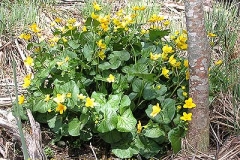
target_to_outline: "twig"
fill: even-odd
[[[96,160],[98,160],[95,152],[91,143],[90,141],[90,148],[92,151]]]
[[[0,146],[0,153],[5,159],[6,157],[6,153],[1,143]]]

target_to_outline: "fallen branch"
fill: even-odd
[[[28,117],[30,122],[32,133],[27,133],[25,130],[24,135],[26,142],[27,146],[27,150],[30,157],[30,159],[37,159],[46,160],[47,158],[43,151],[42,142],[41,132],[39,123],[35,121],[32,115],[30,110],[28,108],[27,113]],[[5,131],[8,132],[13,135],[13,139],[15,139],[19,142],[21,142],[20,134],[19,133],[18,128],[15,122],[10,122],[7,120],[0,117],[0,127],[1,127],[7,130]]]

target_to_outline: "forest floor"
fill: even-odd
[[[221,160],[230,159],[240,159],[240,137],[236,134],[233,123],[236,119],[239,120],[233,112],[232,95],[229,90],[229,93],[220,93],[211,106],[211,123],[210,127],[211,137],[211,146],[209,154],[197,152],[189,157],[189,153],[184,148],[179,154],[175,155],[170,151],[161,158],[165,160],[176,159],[182,160],[189,159],[217,159]],[[0,38],[0,59],[3,65],[0,71],[0,118],[12,119],[11,110],[13,97],[15,96],[14,85],[14,81],[12,69],[11,59],[17,60],[17,70],[18,92],[20,94],[27,92],[21,88],[23,79],[27,69],[24,67],[21,52],[25,50],[26,43],[2,35]],[[94,136],[90,142],[86,142],[79,146],[79,142],[74,139],[67,137],[56,143],[57,144],[52,143],[52,139],[54,139],[54,135],[48,128],[48,126],[41,126],[42,136],[42,141],[45,153],[49,159],[63,160],[78,159],[89,159],[87,160],[96,159],[119,159],[110,153],[110,146]],[[19,143],[7,129],[0,127],[0,155],[1,159],[23,159],[21,148]],[[49,6],[42,10],[39,16],[41,20],[50,23],[56,16],[56,10],[63,15],[67,13],[69,17],[74,17],[81,21],[82,18],[77,9],[76,11],[75,5],[84,5],[81,3],[77,3],[74,5],[64,3],[54,6]],[[184,6],[183,2],[173,2],[172,0],[168,0],[163,3],[159,0],[159,5],[161,2],[161,10],[163,15],[167,17],[174,16],[175,21],[179,21],[179,28],[185,27],[183,22],[184,18]],[[238,41],[236,45],[235,53],[238,55],[234,58],[239,58],[240,48],[240,30],[239,32]],[[32,132],[26,129],[30,128],[28,122],[24,122],[24,128],[26,132]],[[123,6],[128,4],[121,2],[115,4],[120,8],[119,5]],[[133,157],[133,159],[141,160],[141,157]],[[108,0],[109,4],[114,2]],[[14,52],[19,54],[12,54]]]

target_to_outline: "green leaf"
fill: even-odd
[[[178,97],[182,100],[185,100],[185,96],[184,98],[183,93],[184,92],[180,87],[177,91],[177,93]]]
[[[137,129],[136,128],[137,121],[134,117],[131,110],[129,109],[127,109],[123,114],[123,115],[118,117],[117,130],[121,132],[131,132]]]
[[[157,89],[153,88],[152,83],[147,84],[144,88],[143,93],[143,98],[146,100],[151,100],[156,98],[157,96],[156,90]]]
[[[142,92],[144,88],[144,84],[143,80],[139,79],[135,79],[132,84],[132,88],[134,92],[139,93],[141,93]]]
[[[159,128],[147,128],[143,130],[143,134],[147,137],[152,138],[159,138],[161,136],[165,136],[165,132]]]
[[[131,102],[130,98],[126,95],[124,95],[121,101],[119,111],[121,115],[128,109],[131,103]]]
[[[58,133],[60,129],[62,126],[62,120],[63,120],[61,116],[59,115],[57,115],[47,121],[48,122],[48,126],[53,129],[54,132],[57,133]]]
[[[112,69],[116,69],[121,65],[121,61],[117,60],[110,63],[108,62],[101,63],[103,64],[99,64],[98,68],[99,66],[99,69],[104,70]]]
[[[65,54],[71,58],[77,58],[77,54],[74,52],[67,50],[63,51],[65,52]]]
[[[79,136],[80,134],[80,124],[81,122],[77,119],[79,118],[75,118],[71,120],[68,125],[69,127],[68,126],[68,131],[71,136]]]
[[[169,118],[170,122],[174,117],[176,110],[175,104],[175,100],[168,98],[166,99],[165,99],[162,105],[163,107],[164,112],[163,113],[165,114],[165,118],[167,116]]]
[[[173,149],[173,151],[175,154],[180,151],[181,147],[181,139],[184,134],[184,129],[179,127],[175,128],[169,131],[168,136],[168,138],[171,143],[171,145]]]
[[[84,141],[89,141],[92,137],[92,133],[90,131],[86,130],[81,130],[80,133],[80,139]]]
[[[105,97],[106,95],[102,93],[93,92],[91,96],[91,98],[94,98],[96,103],[100,106],[102,106],[106,104],[106,98]]]
[[[120,132],[115,129],[109,132],[101,133],[99,135],[105,142],[110,143],[115,143],[121,140],[123,137],[122,137]]]
[[[166,85],[164,85],[160,84],[160,89],[156,89],[157,97],[164,95],[167,91],[167,89]]]
[[[71,41],[68,41],[69,46],[73,49],[78,49],[80,47],[80,43],[79,45],[78,41],[74,40],[69,40]]]
[[[80,128],[79,126],[80,130],[83,129],[83,128],[88,121],[89,119],[89,115],[85,114],[81,114],[80,117]]]
[[[117,95],[110,95],[108,99],[109,99],[107,102],[107,104],[109,104],[113,110],[114,109],[116,112],[119,108],[119,106],[121,99],[121,94]]]
[[[149,81],[153,82],[155,79],[156,75],[155,74],[147,73],[135,73],[132,75],[138,76],[138,77],[146,80]]]
[[[173,119],[175,115],[176,109],[175,104],[175,100],[168,98],[164,100],[162,104],[159,104],[161,109],[160,113],[159,113],[154,117],[153,118],[150,114],[152,113],[152,109],[153,105],[152,104],[148,106],[148,108],[144,111],[147,113],[148,117],[157,122],[163,124],[169,124]]]
[[[110,62],[113,62],[117,60],[124,61],[128,61],[130,59],[130,55],[129,52],[128,52],[124,50],[120,51],[113,51],[112,54],[109,55]]]
[[[140,154],[146,158],[147,159],[149,159],[154,156],[158,154],[161,148],[155,141],[151,139],[144,136],[139,136],[140,140],[142,144],[143,146],[144,144],[144,148],[141,148],[140,150]]]
[[[166,30],[152,29],[149,31],[149,37],[151,41],[155,41],[156,39],[160,39],[164,37],[165,36],[169,35],[170,31],[169,29]]]
[[[115,109],[112,109],[110,104],[105,104],[105,105],[101,107],[101,111],[103,114],[103,119],[98,126],[97,129],[99,132],[103,133],[111,131],[116,128],[118,119],[117,118],[117,114]]]
[[[87,44],[85,44],[83,49],[83,53],[84,57],[88,60],[86,61],[91,61],[92,60],[92,56],[94,52],[91,46]]]
[[[33,111],[36,111],[42,113],[46,113],[50,108],[51,110],[51,106],[53,102],[52,101],[46,102],[44,100],[40,100],[37,104],[33,106]]]
[[[136,150],[131,147],[128,145],[122,145],[117,148],[115,149],[112,149],[112,152],[118,157],[123,159],[124,158],[131,158],[134,154],[135,152],[136,154]]]

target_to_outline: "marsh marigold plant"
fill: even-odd
[[[36,119],[42,123],[46,123],[58,137],[67,136],[74,136],[83,141],[89,141],[94,135],[99,137],[111,145],[113,154],[121,158],[129,158],[138,154],[150,158],[169,150],[169,143],[176,154],[181,148],[181,138],[185,136],[187,125],[192,117],[187,109],[197,107],[187,93],[189,76],[188,61],[179,55],[181,51],[187,49],[187,37],[185,32],[171,33],[169,27],[170,21],[161,15],[152,14],[146,22],[150,27],[146,29],[146,25],[137,23],[137,16],[139,12],[145,12],[146,6],[136,6],[132,8],[132,13],[126,15],[122,8],[114,14],[104,14],[102,6],[95,2],[93,2],[93,11],[81,27],[75,18],[68,19],[56,18],[50,27],[53,31],[51,38],[44,39],[41,35],[42,29],[35,23],[29,27],[31,35],[19,35],[23,39],[29,41],[31,36],[42,40],[29,43],[27,48],[34,53],[23,62],[34,70],[33,76],[28,75],[24,78],[23,87],[29,91],[24,98],[19,96],[19,103],[22,107],[31,109]],[[170,40],[164,37],[172,35]]]

